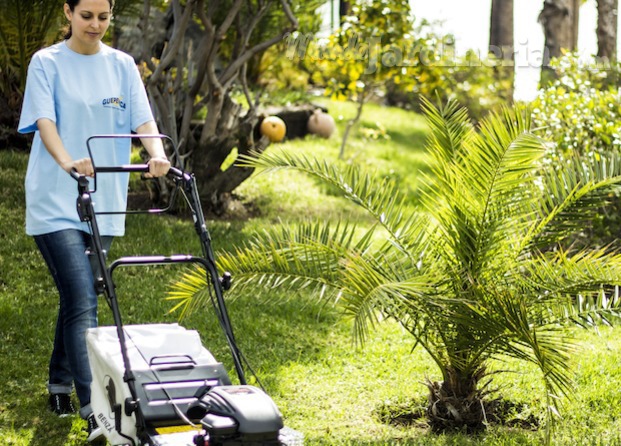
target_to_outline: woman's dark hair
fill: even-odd
[[[69,7],[72,12],[73,12],[75,8],[80,2],[80,0],[66,0],[65,2]],[[71,29],[71,25],[67,26],[67,30],[64,34],[64,39],[67,40],[71,37],[72,33]],[[114,5],[114,0],[108,0],[108,1],[110,5],[110,9],[113,9]]]

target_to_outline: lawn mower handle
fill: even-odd
[[[121,265],[160,263],[196,262],[202,264],[213,286],[215,293],[215,300],[214,304],[218,319],[222,327],[233,358],[234,365],[241,385],[247,384],[241,359],[241,355],[235,339],[223,295],[223,290],[230,288],[231,276],[227,273],[219,277],[209,234],[207,230],[194,175],[172,166],[167,174],[173,176],[181,184],[193,215],[194,226],[202,246],[204,258],[189,256],[163,257],[158,256],[148,257],[138,257],[133,260],[126,258],[119,259],[111,268],[107,268],[102,254],[99,259],[100,265],[107,275],[107,283],[113,284],[111,275],[114,268]],[[97,224],[91,198],[88,178],[72,169],[71,176],[78,181],[79,196],[77,202],[78,213],[82,221],[89,221],[93,226],[93,233],[95,238],[99,238]],[[95,167],[95,172],[104,173],[127,172],[148,172],[149,168],[148,164],[131,164],[118,166]],[[120,313],[116,304],[116,295],[113,288],[108,290],[108,300],[115,301],[113,311],[114,317],[118,327],[122,327]],[[119,332],[119,339],[124,338],[123,334]],[[125,362],[129,371],[129,359]]]
[[[107,167],[100,167],[102,166],[95,167],[95,173],[108,173],[131,172],[142,172],[146,173],[149,172],[149,164],[130,164],[128,165],[115,166]],[[169,170],[168,174],[178,178],[182,178],[185,174],[182,170],[171,166]]]
[[[130,164],[128,165],[115,166],[103,167],[95,167],[95,173],[111,173],[134,172],[142,172],[146,173],[149,172],[149,164]],[[186,174],[180,169],[171,166],[169,169],[168,174],[178,178],[183,178]],[[79,173],[75,169],[71,169],[69,173],[75,180],[79,182],[81,178],[85,178],[86,176]]]

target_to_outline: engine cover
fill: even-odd
[[[209,435],[210,445],[249,444],[278,444],[279,433],[283,426],[282,416],[273,400],[262,390],[253,386],[244,385],[236,386],[221,386],[215,387],[189,409],[189,413],[195,415],[204,414],[201,423]]]

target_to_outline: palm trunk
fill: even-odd
[[[485,429],[487,416],[485,406],[484,398],[487,392],[478,388],[479,382],[486,375],[483,367],[473,372],[465,372],[450,366],[443,371],[444,381],[440,383],[427,381],[427,386],[429,390],[427,416],[431,429],[436,432],[464,429],[469,432],[477,432]]]

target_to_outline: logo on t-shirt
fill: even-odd
[[[125,110],[126,106],[126,103],[124,102],[122,97],[112,97],[104,99],[103,98],[102,104],[104,107],[109,108],[114,108],[120,110]]]

